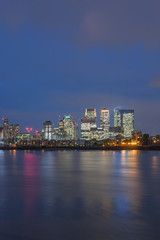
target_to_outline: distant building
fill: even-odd
[[[62,139],[59,139],[59,128],[53,128],[52,137],[52,139],[57,141]]]
[[[67,136],[67,133],[64,129],[64,124],[63,120],[59,120],[58,127],[59,128],[55,128],[53,129],[52,138],[53,140],[60,141],[66,140]]]
[[[142,131],[140,131],[136,130],[132,132],[132,137],[136,144],[139,145],[142,143],[142,139],[143,135],[142,136]]]
[[[3,127],[0,127],[0,140],[1,142],[4,138],[4,133],[3,135],[4,131]]]
[[[114,109],[114,127],[122,127],[122,117],[119,109],[115,108],[117,109]]]
[[[73,136],[74,136],[73,140],[78,140],[79,137],[77,136],[79,135],[78,132],[78,124],[77,123],[73,121],[73,127],[74,131]]]
[[[120,127],[110,127],[109,130],[109,139],[111,140],[115,140],[117,136],[121,136],[119,135],[123,136],[123,129]]]
[[[109,134],[110,120],[110,116],[109,109],[105,109],[105,108],[101,110],[100,121],[100,127],[103,129],[104,133],[103,135],[104,139],[108,139],[109,138]]]
[[[53,125],[51,121],[47,121],[43,124],[44,126],[44,140],[48,140],[48,141],[52,140]]]
[[[62,123],[59,123],[60,130],[61,129],[63,129],[66,134],[66,140],[77,140],[78,138],[78,128],[76,122],[71,119],[73,118],[69,115],[65,115],[65,117],[63,119],[63,126]]]
[[[52,135],[52,139],[58,141],[62,141],[67,139],[67,135],[66,130],[65,132],[63,128],[54,128],[53,131]]]
[[[11,124],[9,128],[9,132],[10,134],[9,138],[13,140],[15,140],[17,136],[19,133],[19,124],[13,125],[15,124]]]
[[[160,135],[156,135],[156,142],[159,143],[160,143]]]
[[[97,125],[96,118],[90,118],[92,119],[83,118],[85,119],[81,119],[81,139],[86,140],[91,140],[91,129],[94,130],[92,129],[97,129]]]
[[[121,146],[122,140],[122,136],[123,135],[119,134],[115,137],[115,143],[117,146]]]
[[[160,135],[155,135],[157,136],[151,136],[150,138],[150,142],[154,145],[160,146]]]
[[[19,133],[18,135],[17,133],[16,139],[17,137],[17,142],[26,141],[30,141],[31,139],[31,133]]]
[[[134,110],[132,109],[128,109],[122,110],[124,109],[116,109],[118,108],[114,109],[114,127],[121,127],[123,129],[124,135],[123,133],[124,138],[132,138],[132,133],[134,130]]]
[[[87,109],[86,107],[85,114],[85,118],[90,119],[94,119],[95,118],[96,120],[97,116],[96,109]]]
[[[36,134],[31,136],[31,140],[36,141],[42,141],[43,140],[43,136],[41,135],[40,131],[36,131]]]
[[[61,129],[65,130],[64,129],[64,121],[63,120],[59,120],[58,128]]]
[[[99,141],[104,139],[104,129],[100,128],[91,128],[90,134],[91,132],[90,136],[91,140],[95,140]]]
[[[81,119],[81,139],[86,140],[91,140],[92,138],[91,129],[94,130],[92,129],[97,129],[97,116],[96,109],[86,109],[85,112],[85,118]]]
[[[4,118],[3,127],[3,133],[4,141],[7,141],[8,140],[10,136],[9,125],[9,120],[6,118]]]

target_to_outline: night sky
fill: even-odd
[[[1,117],[8,117],[12,123],[19,123],[22,130],[28,126],[41,130],[44,121],[50,120],[57,126],[59,115],[72,114],[75,121],[84,116],[85,107],[96,107],[99,115],[100,109],[106,107],[112,112],[114,107],[135,108],[135,127],[151,134],[160,134],[160,13],[160,0],[57,0],[0,0],[0,109]]]

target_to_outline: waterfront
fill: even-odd
[[[125,240],[132,239],[140,240],[151,239],[160,239],[159,223],[160,219],[160,193],[159,189],[160,183],[160,151],[138,151],[134,150],[128,151],[60,151],[6,151],[0,150],[0,239],[7,240],[15,239],[34,240],[43,239],[47,240],[54,239],[75,239],[112,240],[121,239]]]

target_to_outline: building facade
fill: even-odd
[[[96,109],[87,109],[86,107],[85,114],[85,118],[90,119],[98,118],[97,117]]]
[[[105,109],[105,108],[101,110],[100,121],[100,127],[103,129],[104,133],[103,135],[104,139],[108,139],[109,138],[109,134],[110,120],[110,114],[109,109]]]
[[[3,133],[4,141],[5,141],[9,140],[10,134],[9,124],[9,120],[6,118],[4,118],[3,127]]]
[[[132,109],[124,109],[126,110],[120,109],[114,109],[114,127],[121,127],[123,130],[123,134],[124,138],[132,138],[132,133],[134,130],[134,110]]]
[[[109,139],[111,140],[115,140],[117,136],[122,136],[123,138],[123,129],[120,127],[110,127],[109,130]]]
[[[4,138],[4,133],[3,135],[4,131],[3,127],[0,127],[0,140],[1,142]]]
[[[47,121],[43,124],[44,126],[44,140],[48,140],[48,141],[52,140],[53,125],[51,121]]]
[[[92,133],[91,135],[91,130],[94,131],[94,129],[97,129],[97,125],[96,118],[89,119],[85,118],[83,119],[81,119],[81,139],[87,140],[91,140],[92,138],[91,139]]]
[[[84,140],[90,140],[92,139],[92,135],[94,134],[90,133],[95,130],[97,127],[97,116],[96,109],[86,109],[85,112],[85,118],[81,119],[81,139]]]
[[[73,121],[71,116],[69,115],[65,115],[65,117],[63,119],[63,128],[62,127],[62,123],[60,124],[59,125],[60,129],[63,129],[64,133],[66,134],[66,139],[64,140],[77,140],[78,138],[78,127],[75,121]]]
[[[31,133],[20,133],[15,137],[17,138],[17,142],[26,141],[30,141],[31,139]]]
[[[91,128],[90,134],[91,132],[90,136],[91,140],[95,140],[100,141],[105,139],[104,136],[104,129],[100,128]]]
[[[19,124],[13,125],[15,124],[11,124],[9,128],[10,130],[10,139],[15,140],[16,140],[16,138],[19,133],[20,127],[19,129]]]

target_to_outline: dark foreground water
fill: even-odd
[[[51,152],[31,151],[0,151],[0,239],[5,240],[54,240],[73,240],[140,240],[147,239],[156,240],[160,239],[160,152],[148,151],[137,151],[132,151],[55,151]]]

